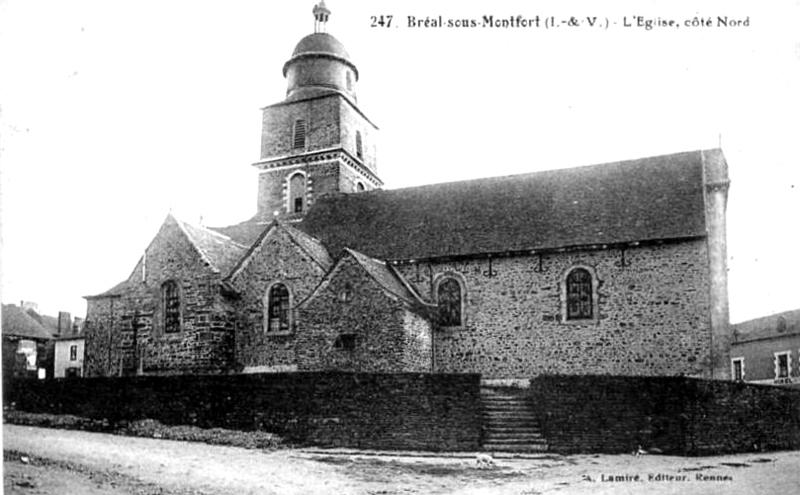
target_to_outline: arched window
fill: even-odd
[[[356,153],[358,158],[363,160],[363,150],[362,137],[360,131],[356,131]]]
[[[567,274],[566,283],[566,320],[577,320],[592,319],[594,316],[593,282],[591,273],[586,268],[575,268]]]
[[[462,292],[460,283],[455,278],[449,277],[442,280],[439,284],[437,289],[438,321],[440,326],[445,327],[462,326]]]
[[[175,281],[170,280],[164,283],[161,288],[163,327],[165,333],[172,333],[180,331],[181,321],[180,295],[178,286]]]
[[[306,137],[307,131],[306,124],[305,120],[300,119],[294,122],[293,137],[293,149],[304,149],[306,146]]]
[[[303,212],[306,208],[306,178],[304,174],[297,172],[289,178],[289,199],[288,210],[289,212],[298,213]]]
[[[276,283],[271,286],[267,294],[266,309],[266,329],[268,333],[288,332],[290,329],[290,296],[289,291],[286,285],[282,283]]]
[[[361,192],[365,191],[365,187],[363,183],[361,182],[357,182],[356,187],[356,192]]]

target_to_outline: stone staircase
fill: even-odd
[[[547,444],[541,433],[539,423],[523,391],[512,388],[496,388],[482,387],[481,392],[481,399],[483,410],[484,435],[483,440],[483,450],[488,451],[513,452],[543,452],[547,450]]]

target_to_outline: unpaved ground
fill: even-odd
[[[287,450],[268,452],[173,441],[115,436],[87,432],[4,425],[4,491],[8,494],[45,495],[81,494],[96,495],[176,495],[325,494],[346,495],[443,494],[447,493],[532,495],[536,494],[687,493],[751,494],[800,493],[800,452],[767,453],[699,458],[685,458],[661,456],[544,456],[532,459],[497,458],[492,469],[477,470],[473,458],[370,455],[366,452]],[[658,480],[659,476],[687,477],[685,481]],[[714,478],[707,481],[697,480],[698,475]]]

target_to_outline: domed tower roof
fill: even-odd
[[[330,13],[323,1],[314,7],[315,25],[315,32],[302,38],[296,46],[290,59],[284,64],[283,75],[288,79],[287,99],[293,100],[311,97],[330,92],[340,93],[356,101],[355,84],[359,77],[358,70],[351,61],[343,44],[326,32],[326,24]]]
[[[349,56],[343,44],[330,34],[321,32],[311,34],[303,38],[296,46],[292,54],[293,57],[303,54],[326,54],[340,57],[348,60]]]

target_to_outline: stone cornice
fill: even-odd
[[[370,169],[364,165],[362,161],[354,157],[343,148],[330,148],[322,150],[306,153],[263,160],[251,164],[260,170],[272,170],[282,168],[321,162],[338,160],[362,175],[376,187],[382,187],[383,183],[379,177]]]

